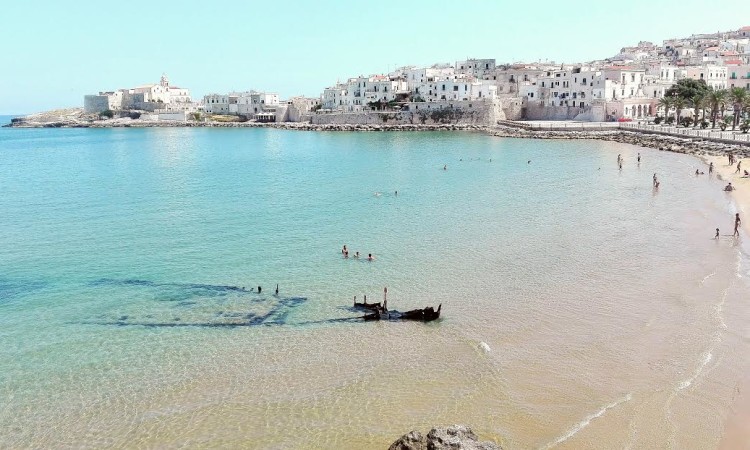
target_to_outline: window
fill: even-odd
[[[459,87],[458,86],[454,86],[453,89],[454,91],[458,91],[459,89]]]
[[[446,86],[444,83],[442,86],[442,90],[445,91],[446,90]]]

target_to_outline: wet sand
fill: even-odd
[[[750,376],[746,376],[736,387],[733,396],[733,403],[730,408],[730,414],[724,424],[724,432],[719,449],[750,449]],[[743,178],[742,173],[736,173],[736,164],[729,165],[726,156],[703,156],[704,160],[707,164],[713,161],[715,173],[723,180],[725,184],[731,182],[736,190],[726,195],[730,195],[743,221],[742,226],[746,233],[750,231],[750,225],[747,218],[750,211],[750,178]],[[728,233],[733,232],[732,225],[728,223]],[[750,161],[744,160],[743,165],[748,164]]]

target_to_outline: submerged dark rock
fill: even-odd
[[[389,446],[389,450],[501,450],[500,446],[494,443],[488,441],[480,442],[478,437],[470,428],[463,425],[453,425],[453,426],[433,428],[426,436],[417,431],[412,431],[404,435]]]

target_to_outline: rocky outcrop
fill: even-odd
[[[438,427],[434,428],[425,436],[417,431],[412,431],[404,435],[392,444],[388,450],[501,450],[501,447],[494,443],[490,442],[480,442],[477,435],[468,427],[461,425],[455,425],[447,427]]]

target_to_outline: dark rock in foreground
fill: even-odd
[[[478,437],[470,428],[462,425],[454,425],[447,427],[441,427],[433,428],[425,437],[419,431],[412,431],[404,435],[392,444],[388,450],[501,450],[501,447],[491,442],[479,442]]]

